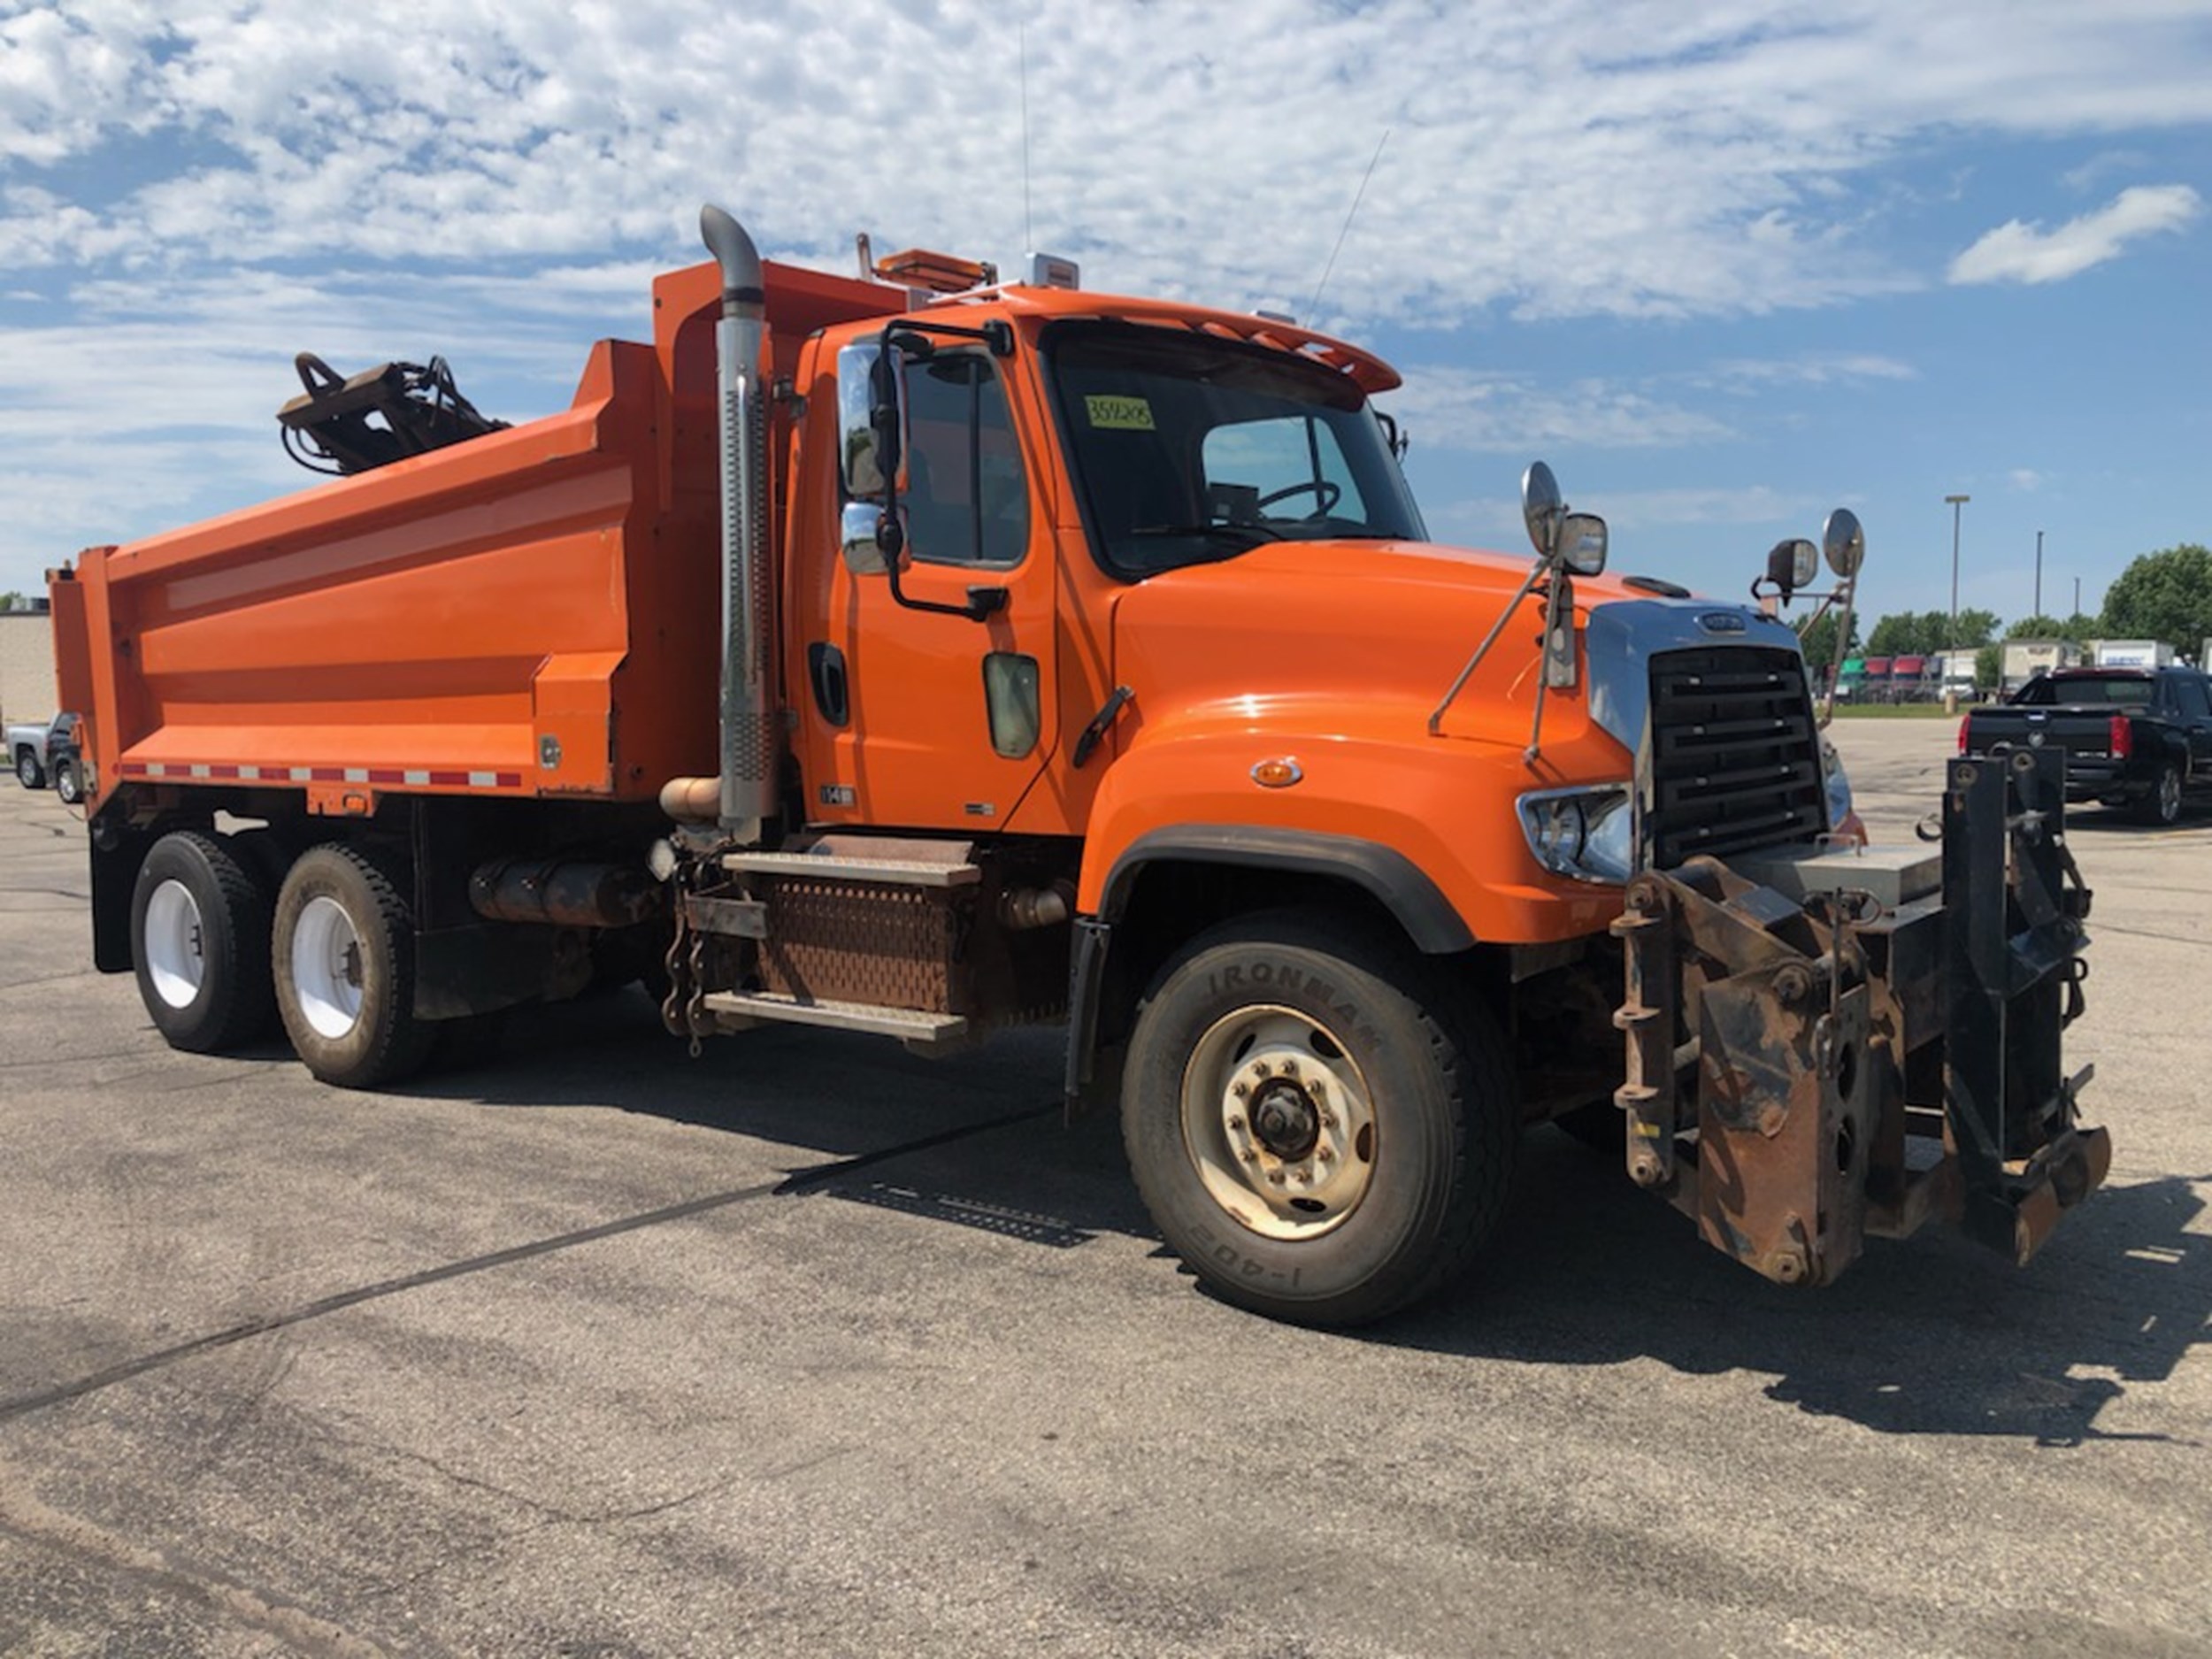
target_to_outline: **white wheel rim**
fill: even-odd
[[[362,1002],[362,956],[357,932],[345,909],[334,898],[317,895],[303,909],[293,927],[290,975],[295,1001],[310,1026],[321,1036],[334,1040],[346,1036],[357,1024]]]
[[[1298,1010],[1267,1004],[1241,1009],[1217,1022],[1195,1045],[1182,1083],[1181,1112],[1185,1148],[1206,1191],[1224,1211],[1249,1231],[1268,1238],[1293,1241],[1315,1238],[1340,1225],[1358,1206],[1371,1186],[1377,1137],[1371,1095],[1357,1066],[1326,1027]]]
[[[142,942],[147,975],[155,993],[166,1006],[181,1010],[191,1006],[199,995],[205,978],[202,916],[196,899],[183,882],[173,879],[163,880],[150,895],[145,912]]]

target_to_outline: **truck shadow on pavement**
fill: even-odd
[[[1456,1302],[1409,1316],[1377,1336],[1432,1351],[1531,1363],[1612,1364],[1647,1356],[1693,1375],[1741,1370],[1771,1374],[1767,1398],[1886,1433],[2005,1435],[2059,1448],[2099,1439],[2169,1438],[2099,1426],[2098,1417],[2133,1384],[2162,1382],[2212,1328],[2212,1238],[2186,1229],[2206,1206],[2188,1179],[2174,1176],[2101,1188],[2024,1270],[1953,1233],[1934,1231],[1906,1241],[1875,1240],[1834,1286],[1795,1290],[1771,1284],[1705,1246],[1688,1220],[1636,1190],[1616,1168],[1548,1129],[1525,1137],[1517,1203],[1486,1271]]]
[[[1686,1219],[1633,1188],[1619,1170],[1547,1128],[1524,1137],[1517,1197],[1482,1271],[1447,1301],[1354,1334],[1356,1340],[1507,1363],[1611,1365],[1650,1358],[1686,1374],[1769,1373],[1768,1399],[1887,1433],[1994,1434],[2062,1448],[2100,1439],[2164,1438],[2099,1425],[2099,1417],[2134,1384],[2162,1382],[2212,1328],[2212,1236],[2187,1230],[2206,1204],[2187,1178],[2108,1183],[2024,1270],[1948,1233],[1875,1241],[1834,1286],[1797,1291],[1770,1284],[1703,1245]],[[1064,1125],[1058,1102],[1057,1032],[1018,1033],[948,1061],[918,1060],[879,1040],[777,1029],[713,1044],[691,1063],[634,992],[528,1014],[507,1033],[502,1064],[465,1066],[425,1078],[407,1093],[507,1108],[613,1107],[769,1141],[792,1150],[786,1187],[1066,1249],[1108,1233],[1157,1241],[1127,1177],[1110,1109]]]

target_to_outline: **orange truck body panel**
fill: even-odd
[[[1525,573],[1524,559],[1371,544],[1289,543],[1128,585],[1093,558],[1033,349],[1007,359],[1005,379],[1030,494],[1028,557],[989,576],[1010,599],[984,623],[899,610],[881,577],[852,574],[838,552],[836,347],[906,308],[902,290],[771,264],[767,268],[769,377],[796,396],[771,399],[781,694],[810,822],[825,826],[1083,838],[1079,908],[1096,910],[1125,850],[1142,835],[1188,824],[1310,831],[1391,847],[1428,874],[1477,940],[1532,943],[1589,934],[1618,911],[1618,893],[1543,872],[1518,834],[1512,798],[1531,787],[1626,777],[1631,757],[1590,722],[1577,690],[1550,695],[1541,757],[1525,760],[1536,670],[1525,650],[1494,652],[1432,739],[1427,713]],[[211,783],[301,790],[311,813],[368,816],[387,795],[424,794],[648,803],[669,779],[714,772],[720,614],[715,349],[718,272],[701,264],[655,283],[655,344],[600,342],[566,411],[124,547],[89,550],[57,589],[65,703],[87,712],[96,789]],[[1372,392],[1397,383],[1388,365],[1343,343],[1261,319],[1083,293],[1018,288],[949,303],[963,325],[1003,318],[1029,347],[1056,319],[1099,317],[1255,341],[1322,361]],[[1043,695],[1037,744],[1018,758],[993,751],[979,685],[987,652],[1035,659]],[[806,694],[804,649],[813,641],[839,648],[852,669],[851,718],[833,727]],[[1095,760],[1072,764],[1074,738],[1119,684],[1138,693]],[[911,596],[956,601],[976,570],[915,562],[904,580]],[[1295,761],[1296,787],[1263,788],[1252,768],[1273,757]],[[1584,584],[1592,601],[1627,592],[1602,580]]]

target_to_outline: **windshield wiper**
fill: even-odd
[[[1143,540],[1183,536],[1197,536],[1233,540],[1244,546],[1286,539],[1282,533],[1269,526],[1255,524],[1207,523],[1185,525],[1141,526],[1133,527],[1127,534],[1131,538]]]

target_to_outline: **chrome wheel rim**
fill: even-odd
[[[317,896],[307,903],[294,924],[289,977],[296,1003],[309,1026],[321,1037],[335,1040],[346,1036],[357,1023],[362,1003],[362,955],[358,933],[344,907],[329,896]]]
[[[1195,1044],[1183,1078],[1180,1107],[1185,1148],[1203,1187],[1222,1210],[1250,1232],[1272,1240],[1296,1241],[1320,1236],[1339,1227],[1356,1210],[1371,1187],[1377,1138],[1371,1094],[1358,1067],[1327,1027],[1298,1010],[1273,1004],[1242,1008],[1217,1021]]]
[[[196,898],[182,881],[173,879],[162,881],[148,898],[141,941],[148,979],[156,995],[170,1009],[188,1009],[198,997],[205,978],[203,921]]]
[[[2171,821],[2178,816],[2182,790],[2181,780],[2178,773],[2170,768],[2161,775],[2158,789],[2158,811],[2162,819]]]

